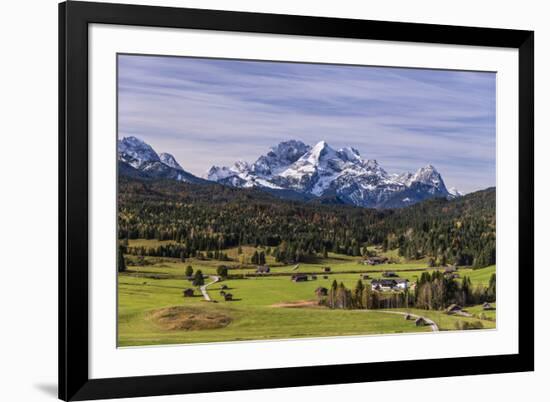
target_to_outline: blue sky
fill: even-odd
[[[375,159],[390,173],[412,172],[428,164],[434,165],[442,175],[448,188],[455,187],[466,193],[495,185],[496,154],[496,77],[495,73],[312,64],[245,61],[128,55],[119,55],[119,137],[134,135],[149,143],[158,152],[171,152],[183,168],[200,177],[213,165],[229,165],[238,159],[252,162],[274,145],[287,139],[297,139],[312,145],[323,139],[334,148],[353,146],[367,159]]]

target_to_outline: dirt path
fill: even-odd
[[[220,281],[220,278],[221,277],[212,275],[208,277],[214,279],[210,282],[200,287],[200,290],[203,296],[206,301],[212,301],[207,291],[207,287],[208,287]]]
[[[314,300],[299,300],[301,301],[288,302],[284,302],[273,304],[269,307],[282,308],[294,308],[315,307],[319,307],[319,305],[318,301]]]
[[[413,318],[417,319],[418,318],[423,318],[426,322],[431,328],[432,332],[437,332],[440,330],[434,321],[425,317],[410,313],[395,311],[382,310],[378,310],[376,311],[392,314],[396,314],[404,316],[408,315]]]

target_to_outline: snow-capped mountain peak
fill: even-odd
[[[418,183],[432,186],[438,189],[444,190],[446,193],[447,191],[440,174],[433,165],[429,164],[428,165],[417,170],[415,174],[411,177],[409,186],[414,183]]]
[[[328,145],[327,141],[322,140],[315,145],[308,153],[304,155],[301,159],[305,159],[304,158],[313,163],[322,159],[323,158],[330,158],[336,156],[336,151]]]
[[[267,154],[261,156],[251,165],[241,162],[236,163],[231,167],[212,167],[207,174],[209,180],[236,187],[252,187],[290,190],[308,195],[321,196],[327,194],[335,194],[345,202],[356,205],[370,207],[398,207],[411,205],[426,198],[441,197],[452,197],[446,188],[441,176],[434,166],[428,165],[419,169],[415,173],[389,174],[373,159],[363,159],[359,151],[351,147],[344,147],[336,150],[323,140],[312,146],[307,145],[300,141],[291,140],[283,142],[271,148]]]
[[[330,147],[326,141],[320,141],[294,163],[290,165],[287,169],[281,172],[281,176],[288,178],[296,184],[300,186],[306,184],[305,182],[309,180],[314,173],[323,174],[330,164],[340,160],[337,151]]]
[[[341,158],[347,161],[353,161],[360,160],[361,156],[358,150],[352,147],[345,147],[338,150],[339,155],[340,154]]]
[[[265,155],[260,156],[251,167],[251,171],[257,175],[262,176],[269,176],[278,174],[290,165],[298,160],[302,156],[311,149],[311,147],[298,140],[290,140],[282,142],[271,148],[269,152]]]
[[[235,170],[239,172],[246,172],[250,169],[250,165],[245,161],[240,160],[240,161],[235,162],[234,165]]]
[[[168,153],[161,153],[159,156],[161,162],[168,166],[178,170],[183,170],[183,169],[176,160],[174,156]]]
[[[269,151],[268,156],[275,156],[282,162],[290,164],[294,162],[300,158],[304,154],[309,151],[311,147],[298,140],[290,140],[279,143],[277,146],[271,148],[270,153]]]
[[[150,145],[133,136],[130,136],[118,141],[118,150],[119,158],[123,160],[134,168],[138,169],[149,163],[160,161],[160,158]]]
[[[118,140],[118,160],[122,163],[119,172],[125,172],[125,174],[142,177],[169,179],[192,183],[204,181],[185,171],[171,154],[163,153],[159,156],[151,146],[140,139],[133,136],[129,136]]]

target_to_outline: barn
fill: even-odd
[[[308,281],[308,276],[304,274],[295,274],[297,275],[292,275],[291,280],[295,282],[303,282]]]

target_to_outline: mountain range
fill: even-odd
[[[170,179],[190,183],[202,183],[207,181],[197,177],[183,169],[176,160],[173,155],[166,153],[157,154],[155,150],[150,145],[135,137],[131,136],[118,140],[118,148],[119,174],[140,178]]]
[[[408,206],[427,199],[437,197],[451,199],[463,195],[455,189],[448,190],[439,172],[431,164],[421,168],[414,173],[389,174],[380,166],[376,160],[364,159],[356,148],[348,147],[335,150],[324,140],[312,146],[296,140],[285,141],[275,146],[266,154],[261,156],[252,164],[239,160],[229,167],[212,166],[204,178],[199,178],[184,170],[172,155],[167,153],[157,154],[151,146],[135,137],[126,137],[118,141],[119,174],[141,178],[157,178],[177,180],[189,183],[199,183],[216,182],[223,185],[239,188],[256,188],[284,198],[303,200],[317,200],[324,203],[335,203],[374,208],[398,208]]]

